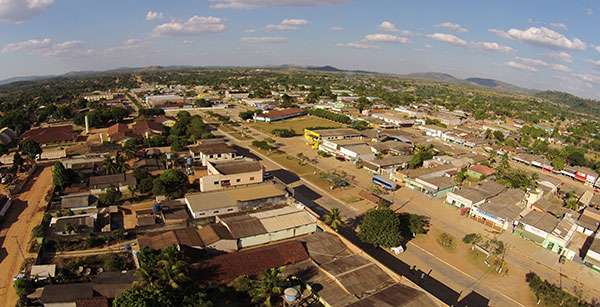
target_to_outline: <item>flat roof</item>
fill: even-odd
[[[541,212],[533,210],[525,215],[520,221],[524,224],[529,225],[546,232],[551,233],[555,229],[560,220],[551,214],[545,212]]]
[[[219,220],[227,227],[233,238],[237,239],[249,237],[267,233],[268,232],[258,218],[248,215],[239,215],[235,216],[223,217]]]
[[[200,211],[213,209],[226,208],[236,206],[240,202],[286,196],[286,192],[275,185],[271,183],[262,183],[241,187],[237,187],[219,191],[207,192],[191,193],[185,195],[186,200],[194,211]]]
[[[275,232],[307,225],[314,224],[317,219],[304,210],[294,207],[288,206],[283,208],[249,214],[252,216],[257,217],[267,231],[268,232]]]
[[[197,153],[201,153],[210,155],[214,154],[235,153],[236,151],[233,147],[228,145],[224,143],[210,143],[206,144],[202,144],[191,146],[189,148],[192,152]]]
[[[509,189],[493,197],[487,202],[481,205],[480,208],[485,211],[490,213],[498,217],[508,219],[513,219],[517,218],[524,208],[524,207],[519,206],[519,203],[524,200],[525,196],[525,192],[519,189]]]
[[[225,160],[223,161],[218,161],[210,162],[215,169],[220,173],[224,175],[238,174],[243,173],[260,171],[262,169],[262,165],[259,161],[249,160]]]
[[[398,283],[397,283],[371,295],[347,306],[352,307],[371,307],[375,306],[377,307],[408,306],[412,307],[423,306],[433,306],[438,305],[433,301],[424,292],[408,286]]]
[[[353,129],[345,128],[339,128],[335,129],[323,129],[311,130],[316,133],[317,133],[322,137],[346,136],[355,135],[360,135],[362,134],[358,131]]]

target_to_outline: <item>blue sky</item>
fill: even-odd
[[[584,1],[470,1],[328,0],[0,0],[0,79],[18,76],[62,73],[75,70],[91,70],[152,65],[332,65],[342,68],[397,73],[436,71],[450,73],[458,77],[479,77],[494,78],[530,88],[563,90],[587,97],[600,97],[600,2],[592,0]]]

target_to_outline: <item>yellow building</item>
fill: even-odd
[[[318,149],[323,140],[333,140],[356,139],[362,139],[363,135],[356,130],[347,128],[341,128],[337,129],[304,129],[304,136],[310,146],[314,149]]]

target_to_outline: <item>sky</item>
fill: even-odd
[[[384,0],[61,0],[0,0],[0,79],[21,76],[59,74],[71,71],[95,70],[156,65],[247,66],[292,64],[317,66],[332,65],[340,68],[366,70],[390,73],[443,72],[462,78],[473,77],[492,78],[529,88],[562,90],[585,97],[600,98],[600,0],[523,0],[496,1],[492,0],[418,1]]]

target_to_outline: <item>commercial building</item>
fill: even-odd
[[[494,181],[486,181],[472,187],[466,187],[456,191],[448,192],[446,196],[446,202],[460,208],[471,208],[483,204],[486,200],[499,194],[506,189],[503,185],[499,184]]]
[[[362,139],[363,135],[359,132],[353,129],[343,128],[337,129],[304,129],[304,136],[313,149],[318,149],[320,144],[324,141],[327,140],[331,141],[336,140]]]
[[[288,109],[266,111],[262,113],[254,115],[254,120],[261,122],[272,122],[291,118],[301,116],[306,114],[306,111],[304,109],[296,108],[286,108]]]
[[[203,166],[207,166],[207,162],[212,162],[224,160],[232,160],[238,158],[239,156],[234,148],[228,145],[223,142],[217,143],[202,143],[198,145],[190,146],[189,151],[192,158],[194,162],[200,162]]]
[[[220,161],[206,162],[207,174],[199,179],[201,192],[207,192],[221,190],[237,186],[255,184],[263,182],[263,169],[262,165],[259,161],[249,160],[222,160]]]
[[[210,217],[238,212],[287,202],[287,193],[281,188],[274,184],[268,183],[258,184],[218,191],[185,194],[185,202],[191,215],[194,219]]]
[[[509,189],[491,198],[482,204],[471,208],[470,212],[470,216],[476,220],[486,225],[499,230],[505,230],[509,228],[515,220],[517,220],[526,207],[526,193],[519,189]]]
[[[153,107],[160,107],[166,105],[177,104],[181,104],[186,100],[182,97],[177,95],[153,95],[151,96],[146,96],[145,98],[145,102],[148,106]]]
[[[600,237],[595,237],[592,242],[584,258],[584,263],[593,269],[599,272],[600,272]]]

